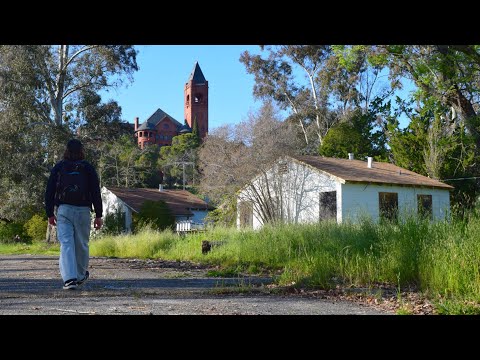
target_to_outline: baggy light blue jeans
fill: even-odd
[[[89,207],[62,204],[58,206],[57,215],[57,234],[60,244],[60,251],[59,266],[61,275],[64,282],[71,279],[75,279],[80,280],[84,278],[89,264],[89,239],[91,226],[90,209]]]

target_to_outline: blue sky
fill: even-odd
[[[122,118],[132,124],[137,115],[142,123],[159,108],[166,112],[177,120],[183,123],[184,86],[187,81],[196,61],[198,61],[203,73],[209,84],[209,126],[210,130],[226,124],[238,124],[245,118],[250,110],[256,110],[262,103],[253,98],[254,77],[246,72],[245,67],[239,60],[241,53],[246,50],[255,53],[260,53],[260,47],[256,45],[143,45],[135,47],[140,51],[137,56],[138,71],[133,74],[134,81],[126,86],[101,93],[104,101],[111,99],[116,100],[122,108]],[[406,88],[396,93],[402,97],[407,97],[409,92],[413,90],[413,85],[406,81]],[[402,128],[409,123],[404,116],[400,120]],[[385,73],[381,81],[387,81]],[[303,77],[303,73],[299,72],[299,77]],[[307,81],[299,78],[298,81]]]
[[[102,97],[105,101],[111,98],[117,101],[122,108],[122,118],[132,123],[137,115],[140,119],[140,124],[144,121],[159,108],[167,113],[183,124],[184,118],[184,86],[187,81],[196,61],[198,61],[202,71],[209,84],[209,125],[210,129],[226,124],[236,124],[243,120],[249,111],[260,107],[260,102],[254,100],[252,93],[254,82],[253,76],[246,73],[245,67],[239,60],[241,53],[246,50],[259,54],[260,50],[258,45],[148,45],[135,47],[139,50],[137,60],[140,69],[134,75],[134,81],[130,85],[102,93]]]

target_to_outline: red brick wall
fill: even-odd
[[[197,85],[190,81],[185,84],[184,95],[184,116],[189,126],[193,129],[193,123],[196,115],[197,119],[197,123],[202,140],[208,132],[208,81],[204,84]],[[199,101],[195,103],[195,97],[199,95]]]

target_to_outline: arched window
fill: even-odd
[[[200,103],[202,102],[202,98],[203,98],[202,94],[198,93],[196,95],[195,93],[194,102],[196,103]]]
[[[190,97],[191,96],[187,95],[186,100],[186,104],[188,105],[190,101]]]
[[[142,132],[139,132],[139,137],[142,137]]]

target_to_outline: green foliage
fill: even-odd
[[[128,135],[124,135],[113,141],[105,143],[100,150],[98,166],[98,171],[101,182],[103,186],[130,187],[142,186],[149,173],[155,170],[153,166],[145,160],[139,164],[140,158],[151,150],[140,150],[132,134]]]
[[[117,103],[113,101],[102,103],[99,93],[102,89],[120,85],[123,80],[131,78],[132,73],[138,69],[136,62],[136,50],[130,45],[0,45],[0,154],[0,172],[3,176],[0,180],[0,218],[15,221],[25,222],[35,214],[43,211],[45,188],[49,173],[55,162],[61,159],[67,140],[75,135],[81,138],[85,145],[87,159],[95,165],[98,158],[99,139],[110,141],[121,133],[125,133],[126,127],[121,120],[121,110]]]
[[[35,213],[24,225],[25,230],[28,236],[34,241],[44,241],[46,237],[47,225],[48,223],[46,218]]]
[[[357,159],[363,159],[368,156],[372,156],[371,144],[359,131],[352,126],[346,123],[342,123],[331,129],[325,137],[323,143],[320,147],[319,152],[320,155],[324,156],[340,158],[347,158],[348,153],[354,153]]]
[[[426,141],[427,131],[425,122],[419,117],[412,117],[412,119],[408,126],[404,129],[399,129],[397,124],[391,124],[389,128],[390,134],[390,139],[389,143],[394,160],[396,165],[410,170],[423,175],[427,175],[424,157],[424,152]]]
[[[160,156],[157,164],[162,168],[164,174],[167,178],[167,183],[171,184],[175,182],[183,183],[183,167],[182,162],[188,162],[192,164],[185,164],[185,169],[186,183],[192,182],[195,177],[198,177],[198,170],[196,169],[197,153],[200,143],[200,137],[193,133],[189,133],[176,136],[172,139],[172,146],[163,146],[160,150]]]
[[[408,114],[411,120],[408,126],[403,129],[399,129],[398,122],[392,122],[387,126],[390,135],[389,143],[395,164],[423,175],[438,179],[450,179],[467,178],[476,176],[475,168],[477,159],[474,138],[461,123],[456,126],[443,116],[444,108],[435,100],[426,101],[423,108],[418,111],[414,111],[404,104],[403,110]],[[452,193],[451,203],[453,212],[461,215],[473,207],[479,194],[478,183],[473,178],[460,181],[454,181],[446,180],[445,182],[455,187]]]
[[[150,225],[154,230],[168,230],[166,229],[174,230],[175,222],[175,218],[172,214],[168,206],[164,201],[160,200],[158,201],[146,200],[142,205],[138,214],[134,214],[133,219],[133,225],[134,231],[137,231],[146,225]]]
[[[8,222],[0,219],[0,243],[8,244],[13,243],[29,243],[31,240],[26,231],[23,224],[15,222]],[[44,236],[46,231],[46,226],[44,229]],[[18,234],[19,239],[15,238]]]
[[[107,214],[104,218],[103,225],[101,229],[102,233],[110,235],[119,235],[125,231],[125,213],[118,209],[117,211]]]
[[[386,140],[382,131],[374,128],[378,112],[382,110],[381,103],[381,99],[376,98],[369,110],[367,113],[363,113],[359,110],[354,112],[349,120],[342,122],[330,129],[319,148],[319,154],[323,156],[342,158],[347,158],[348,153],[353,153],[357,159],[364,159],[368,156],[372,156],[378,161],[387,160]]]
[[[135,161],[135,165],[136,177],[142,186],[153,188],[156,188],[161,182],[160,175],[160,171],[158,165],[158,161],[160,154],[159,148],[156,146],[148,146],[139,152],[139,156]]]
[[[339,59],[339,65],[345,68],[349,71],[353,71],[357,67],[359,62],[363,56],[367,47],[363,45],[346,46],[342,45],[332,45],[332,49],[335,54]]]
[[[480,299],[480,219],[472,216],[468,220],[432,223],[411,218],[397,224],[377,224],[367,219],[357,224],[337,224],[332,222],[304,225],[288,225],[266,226],[259,230],[236,229],[216,227],[205,234],[194,234],[180,237],[169,231],[160,233],[149,230],[132,236],[110,237],[93,242],[91,248],[92,254],[98,256],[108,255],[102,248],[108,243],[109,256],[156,257],[174,260],[188,260],[214,265],[220,265],[221,269],[211,275],[233,275],[247,271],[281,270],[283,274],[278,278],[279,284],[292,284],[329,288],[334,286],[340,281],[346,285],[369,286],[380,283],[388,283],[400,287],[415,285],[443,307],[445,312],[476,313]],[[222,246],[214,247],[206,256],[201,253],[201,241],[207,239],[211,241],[222,241]],[[119,250],[113,251],[114,246]]]
[[[205,218],[205,222],[213,222],[216,226],[229,227],[233,227],[236,225],[237,215],[237,204],[235,196],[230,198],[225,197],[224,201],[215,210],[209,211]]]
[[[13,254],[25,254],[48,255],[54,255],[58,256],[60,251],[60,245],[57,241],[57,243],[36,242],[28,243],[2,243],[0,240],[0,254],[6,255]]]
[[[436,310],[439,315],[480,315],[480,306],[477,302],[467,301],[462,301],[462,299],[444,299],[442,300],[436,301],[435,306]]]
[[[162,254],[169,251],[173,245],[180,238],[170,230],[159,231],[155,230],[150,227],[146,227],[140,232],[134,235],[105,236],[98,240],[93,241],[90,245],[90,254],[93,256],[112,256],[124,258],[158,258]]]
[[[196,116],[195,117],[193,123],[192,135],[197,138],[200,143],[200,134],[198,126],[198,124]]]

